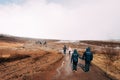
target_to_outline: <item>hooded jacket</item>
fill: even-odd
[[[75,49],[73,53],[71,59],[71,63],[73,61],[74,62],[78,62],[78,59],[79,55],[76,49]]]
[[[91,61],[93,59],[93,55],[92,52],[91,52],[89,47],[85,49],[87,50],[85,51],[82,58],[86,60],[87,61]]]

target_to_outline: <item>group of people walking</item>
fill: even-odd
[[[85,51],[81,57],[80,55],[77,50],[78,49],[74,49],[73,52],[70,46],[68,49],[67,49],[66,44],[65,46],[64,44],[63,51],[65,55],[67,50],[68,50],[69,55],[71,55],[71,56],[72,70],[75,71],[77,71],[78,58],[79,59],[85,60],[85,64],[84,69],[85,72],[88,72],[90,68],[91,62],[93,59],[93,53],[91,51],[90,47],[87,47]]]

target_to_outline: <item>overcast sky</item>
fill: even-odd
[[[56,39],[79,40],[96,40],[115,39],[120,39],[120,0],[0,0],[0,34],[7,34],[15,36],[27,37],[40,38]]]

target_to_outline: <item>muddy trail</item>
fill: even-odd
[[[89,72],[84,72],[83,69],[84,65],[84,61],[79,59],[78,65],[78,69],[77,72],[73,72],[72,69],[72,65],[70,61],[71,57],[68,55],[64,55],[64,59],[55,65],[54,65],[52,70],[49,72],[45,72],[38,74],[33,75],[29,77],[29,79],[27,77],[27,80],[111,80],[113,79],[108,78],[103,71],[93,64],[92,64]]]
[[[41,73],[47,71],[49,71],[49,73],[52,69],[52,67],[48,67],[52,65],[52,66],[56,65],[54,64],[57,63],[62,59],[62,55],[57,53],[45,51],[41,51],[41,49],[39,54],[35,53],[37,54],[29,54],[29,57],[24,57],[22,60],[21,58],[17,60],[10,60],[15,58],[14,57],[12,58],[8,58],[8,59],[6,58],[3,63],[0,63],[0,80],[28,80],[31,75],[33,76],[35,74]],[[21,56],[19,55],[18,55],[19,57]],[[33,80],[35,80],[34,78]]]

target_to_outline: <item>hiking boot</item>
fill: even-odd
[[[72,71],[75,72],[75,70]]]
[[[85,70],[85,72],[88,72],[90,70]]]

